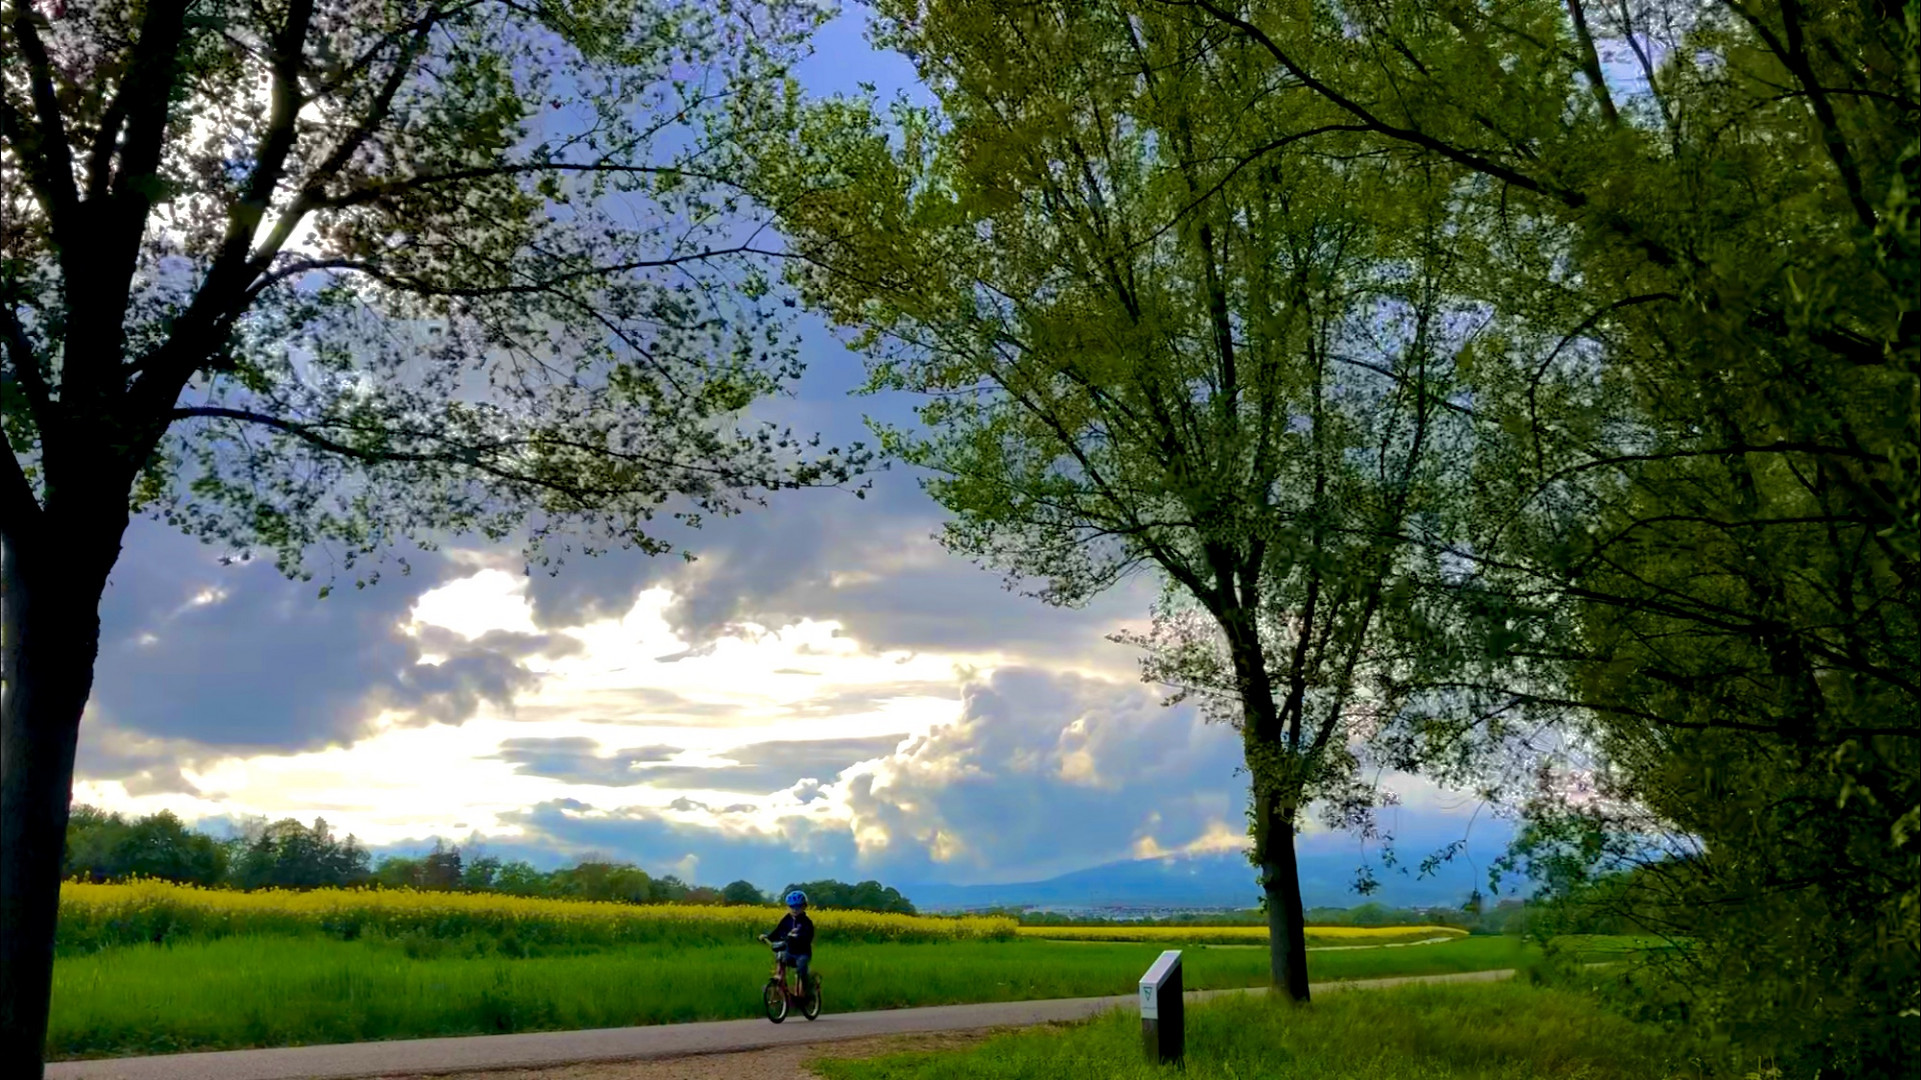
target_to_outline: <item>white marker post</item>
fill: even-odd
[[[1184,1021],[1181,953],[1178,949],[1163,952],[1139,982],[1139,995],[1143,1042],[1147,1059],[1154,1063],[1179,1063],[1184,1055]]]

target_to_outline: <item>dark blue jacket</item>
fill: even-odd
[[[785,940],[790,955],[811,955],[814,936],[814,925],[809,917],[803,912],[798,915],[790,913],[782,917],[771,936],[777,944]]]

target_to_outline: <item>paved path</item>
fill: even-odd
[[[1084,1019],[1108,1009],[1134,1006],[1134,995],[973,1004],[824,1015],[814,1023],[797,1016],[778,1026],[761,1019],[676,1024],[610,1029],[405,1040],[63,1062],[47,1066],[47,1080],[326,1080],[566,1065],[587,1062],[666,1058],[889,1035],[1016,1026]],[[1510,970],[1319,983],[1315,993],[1351,988],[1376,988],[1410,983],[1494,981],[1515,974]],[[1247,991],[1190,991],[1189,1001]]]

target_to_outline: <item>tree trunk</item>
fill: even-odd
[[[1270,969],[1273,988],[1284,989],[1292,1001],[1305,1004],[1310,998],[1305,949],[1305,925],[1295,848],[1295,808],[1273,794],[1256,795],[1256,860],[1260,868],[1270,935]]]
[[[99,639],[99,603],[106,577],[61,559],[74,552],[14,534],[0,542],[0,579],[4,584],[4,612],[0,617],[0,667],[5,674],[0,696],[0,958],[0,1075],[37,1080],[42,1077],[64,844],[80,718],[89,696]]]
[[[1254,843],[1253,860],[1259,869],[1270,933],[1270,971],[1273,989],[1282,989],[1298,1004],[1310,1000],[1306,966],[1304,921],[1294,840],[1296,815],[1300,792],[1298,781],[1277,775],[1277,759],[1290,751],[1254,615],[1257,597],[1252,588],[1244,590],[1239,606],[1222,605],[1214,614],[1226,637],[1241,697],[1243,747],[1251,782]]]

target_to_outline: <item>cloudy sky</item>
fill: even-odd
[[[220,566],[221,553],[148,521],[135,524],[106,596],[97,680],[83,732],[75,799],[138,813],[167,807],[193,820],[319,815],[381,849],[408,850],[438,835],[549,865],[594,852],[713,885],[743,876],[764,886],[820,876],[966,883],[1029,880],[1122,858],[1240,846],[1246,791],[1237,738],[1138,683],[1135,652],[1105,636],[1145,622],[1153,581],[1128,582],[1082,610],[1059,610],[1003,589],[999,576],[946,553],[932,540],[941,513],[901,467],[879,475],[865,501],[844,492],[799,492],[686,536],[697,562],[617,552],[528,578],[514,549],[453,541],[365,591],[338,590],[326,600],[262,564]],[[817,327],[808,337],[809,370],[797,396],[761,411],[837,442],[862,437],[862,414],[906,419],[911,401],[849,397],[860,362]],[[872,54],[854,17],[833,24],[803,76],[820,93],[912,80],[904,61]],[[1465,832],[1475,801],[1401,779],[1401,835],[1444,842]],[[1303,845],[1361,853],[1355,838],[1315,832]]]

